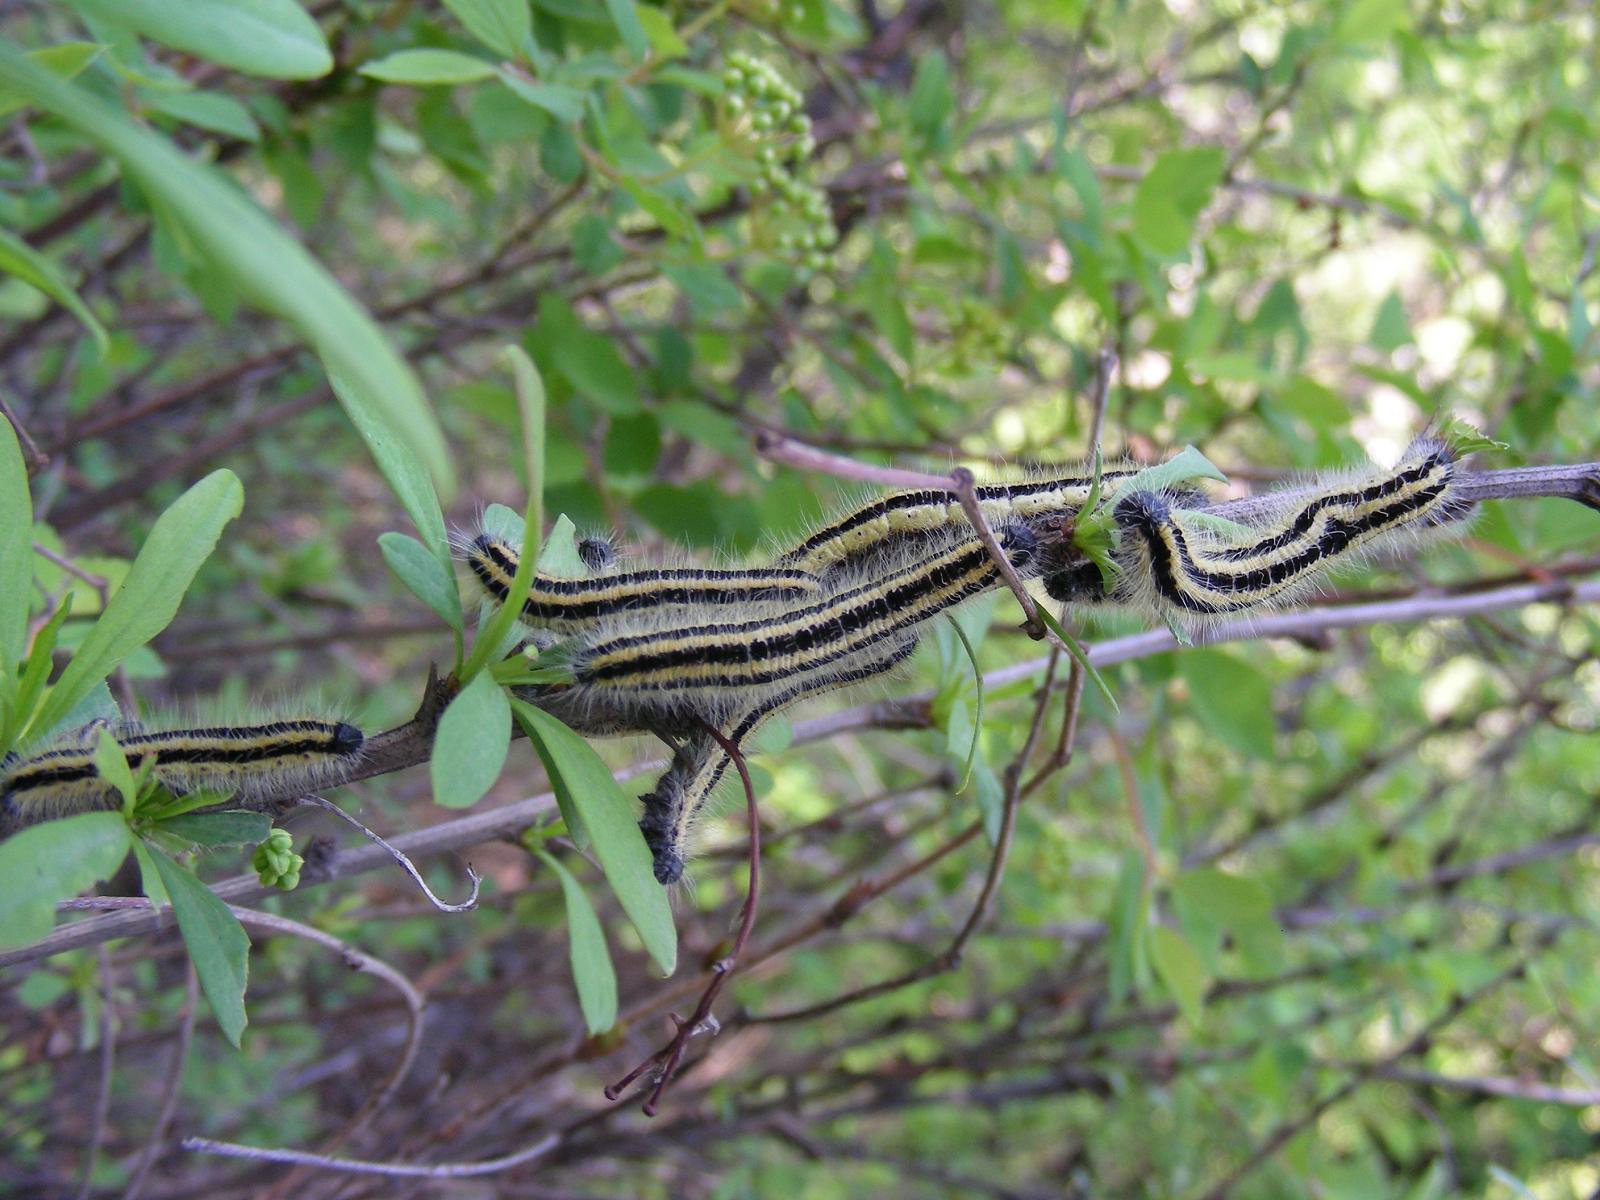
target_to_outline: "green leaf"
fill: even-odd
[[[971,777],[978,756],[983,719],[984,701],[983,677],[972,642],[962,624],[952,619],[949,623],[965,653],[972,670],[976,690],[975,713],[971,722],[971,735],[964,768],[956,793],[964,792]]]
[[[517,569],[503,602],[479,634],[471,654],[462,669],[462,678],[472,680],[494,658],[505,652],[502,648],[519,618],[533,582],[539,557],[539,538],[543,520],[543,504],[545,393],[542,379],[533,363],[519,347],[508,346],[501,356],[512,369],[522,425],[524,466],[529,488],[526,510],[522,518],[523,533]]]
[[[1113,1003],[1120,1001],[1135,983],[1141,983],[1147,976],[1145,931],[1149,902],[1149,890],[1146,884],[1146,863],[1138,851],[1130,848],[1123,854],[1108,921],[1108,942],[1111,950],[1108,977],[1108,994]]]
[[[575,123],[582,117],[587,94],[579,89],[565,85],[531,81],[503,67],[496,71],[504,85],[526,102],[550,114],[565,125]]]
[[[513,700],[513,709],[545,765],[557,795],[581,820],[613,892],[639,934],[648,952],[667,976],[675,969],[677,953],[676,934],[665,889],[655,882],[649,852],[628,798],[624,795],[606,766],[582,738],[550,715],[522,701]]]
[[[85,14],[134,31],[160,43],[247,74],[280,79],[310,79],[326,75],[334,65],[322,32],[314,20],[292,0],[67,0],[72,6]]]
[[[160,853],[150,855],[168,895],[179,928],[200,983],[224,1036],[237,1049],[247,1020],[244,1005],[250,941],[243,927],[225,904],[191,872]]]
[[[390,83],[424,85],[454,84],[474,82],[496,75],[495,65],[477,57],[451,50],[434,48],[418,48],[398,51],[364,65],[359,70],[359,74]]]
[[[201,847],[210,848],[234,846],[255,846],[267,839],[272,829],[272,820],[263,813],[240,810],[228,810],[219,812],[179,814],[157,822],[161,831],[176,835]]]
[[[662,62],[689,56],[689,47],[674,28],[669,14],[650,4],[637,9],[638,17],[658,60]],[[658,71],[655,78],[663,82],[673,82]],[[720,93],[720,80],[716,85]]]
[[[445,0],[445,4],[470,33],[487,46],[508,58],[523,57],[524,47],[532,32],[530,8],[526,0]]]
[[[107,728],[102,727],[98,730],[94,756],[95,767],[101,778],[113,785],[124,800],[124,812],[131,812],[137,795],[137,791],[133,775],[123,751]]]
[[[60,80],[9,44],[0,41],[0,82],[91,138],[120,161],[123,170],[202,253],[221,276],[262,308],[289,321],[320,355],[330,375],[348,380],[339,398],[370,446],[369,430],[380,426],[423,463],[444,492],[454,491],[453,474],[443,436],[413,374],[372,319],[324,269],[232,185],[217,169],[192,161],[164,139],[130,123],[124,115],[89,93]],[[170,4],[186,14],[203,13],[195,22],[201,26],[252,7],[295,8],[285,0],[233,0],[215,5]],[[95,0],[95,8],[123,10],[122,0]]]
[[[29,724],[31,731],[47,730],[134,651],[149,642],[171,622],[197,571],[213,551],[225,525],[241,512],[243,497],[242,486],[230,470],[219,470],[199,481],[176,500],[156,522],[127,575]]]
[[[1138,186],[1133,203],[1133,231],[1139,241],[1156,256],[1165,257],[1182,253],[1192,238],[1195,220],[1209,202],[1216,185],[1221,181],[1226,165],[1224,152],[1215,146],[1172,150],[1161,154]]]
[[[1072,659],[1095,685],[1113,714],[1121,711],[1118,702],[1103,677],[1089,659],[1087,651],[1078,640],[1063,627],[1055,616],[1044,605],[1039,605],[1036,610],[1041,620],[1063,643]]]
[[[601,924],[581,885],[559,861],[542,848],[536,848],[533,853],[555,872],[560,882],[566,909],[571,967],[574,981],[589,1034],[593,1036],[609,1030],[616,1022],[618,1007],[617,980]]]
[[[149,108],[189,124],[251,143],[260,141],[260,130],[254,118],[243,104],[231,97],[214,92],[165,92],[152,95],[147,102]]]
[[[491,788],[501,773],[509,747],[511,716],[505,692],[486,671],[473,677],[443,712],[436,732],[430,770],[435,802],[447,808],[463,808],[477,803]]]
[[[639,410],[641,387],[637,377],[610,339],[590,331],[565,299],[550,294],[541,301],[534,336],[537,346],[547,356],[544,361],[555,368],[581,394],[610,415],[629,415]]]
[[[1167,926],[1157,926],[1150,930],[1150,950],[1152,960],[1159,975],[1173,996],[1185,1020],[1193,1027],[1198,1027],[1203,1019],[1204,999],[1209,979],[1198,953],[1181,934]]]
[[[71,609],[71,592],[62,598],[56,610],[36,636],[17,685],[15,706],[8,720],[1,744],[9,747],[17,741],[21,732],[27,727],[37,701],[42,693],[53,663],[53,654],[60,630]],[[62,721],[57,721],[54,725],[36,727],[34,741],[48,737]]]
[[[954,108],[954,97],[950,81],[948,61],[941,51],[919,56],[909,98],[909,115],[912,130],[925,141],[932,143],[936,141]]]
[[[464,630],[459,591],[454,574],[446,569],[432,553],[413,537],[396,532],[386,532],[378,537],[379,547],[387,565],[409,590],[458,634]]]
[[[110,344],[107,332],[88,307],[62,277],[52,262],[9,231],[0,227],[0,270],[19,279],[42,292],[68,310],[90,333],[100,354],[104,356]]]
[[[0,950],[22,946],[46,936],[53,928],[56,903],[76,895],[114,873],[127,855],[131,840],[127,824],[121,813],[95,812],[45,822],[23,829],[0,843]]]
[[[1246,755],[1266,759],[1272,756],[1276,744],[1271,683],[1264,674],[1241,658],[1219,650],[1200,650],[1181,656],[1181,670],[1190,690],[1192,710],[1197,720],[1229,746]]]
[[[642,61],[649,52],[650,44],[642,24],[635,0],[606,0],[606,7],[629,55],[635,61]]]
[[[30,51],[27,57],[65,80],[72,80],[100,55],[105,48],[101,43],[80,41],[61,43]],[[0,118],[26,105],[25,97],[0,86]]]
[[[1367,339],[1370,345],[1381,352],[1388,353],[1412,341],[1403,302],[1398,291],[1391,291],[1379,306]]]
[[[1133,490],[1154,490],[1170,488],[1199,479],[1227,482],[1227,477],[1196,448],[1191,445],[1169,460],[1145,469],[1118,485],[1118,491],[1124,495]]]
[[[0,668],[9,673],[21,662],[27,642],[27,625],[32,579],[31,533],[33,524],[29,484],[17,437],[9,421],[0,415],[0,562],[7,565],[0,573]]]

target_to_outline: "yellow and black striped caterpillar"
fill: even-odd
[[[1457,465],[1449,445],[1426,436],[1415,441],[1393,470],[1327,483],[1309,495],[1298,494],[1241,531],[1224,531],[1182,508],[1161,492],[1134,490],[1119,497],[1112,512],[1122,540],[1115,559],[1121,569],[1112,597],[1137,609],[1185,622],[1234,615],[1281,604],[1317,581],[1327,568],[1355,561],[1398,535],[1419,533],[1454,522],[1465,510],[1453,491]],[[1045,568],[1045,590],[1057,599],[1082,602],[1102,596],[1097,569],[1081,563],[1060,571]]]
[[[74,732],[63,744],[26,757],[11,754],[0,766],[0,837],[32,823],[79,812],[118,809],[123,801],[115,786],[101,776],[94,758],[100,730],[109,729],[132,771],[150,759],[154,777],[175,794],[205,789],[234,793],[244,799],[296,789],[309,790],[341,781],[359,762],[365,740],[361,731],[347,722],[308,718],[251,726],[220,726],[148,732],[129,726],[94,724]]]
[[[732,760],[725,748],[703,731],[686,737],[674,753],[672,763],[650,792],[641,797],[643,812],[640,826],[652,855],[655,878],[665,886],[681,879],[693,831],[708,807]],[[726,736],[732,744],[739,747],[769,719],[789,707],[826,693],[850,687],[888,674],[909,658],[918,645],[917,637],[903,633],[886,644],[858,655],[832,674],[806,676],[763,698],[727,723]]]
[[[818,579],[802,571],[780,568],[748,568],[650,567],[625,571],[606,570],[615,561],[606,542],[586,538],[579,548],[605,546],[604,556],[590,549],[584,560],[596,574],[572,579],[537,572],[520,617],[526,625],[565,634],[584,632],[609,618],[636,611],[681,606],[726,607],[767,600],[813,597],[822,591]],[[485,531],[472,538],[462,552],[473,577],[492,601],[501,604],[509,593],[520,555],[520,547]]]
[[[680,877],[691,830],[728,766],[728,754],[702,727],[716,728],[738,745],[761,721],[801,699],[881,675],[910,655],[928,621],[1001,582],[1000,572],[950,493],[901,492],[849,510],[777,557],[774,571],[796,570],[818,585],[756,596],[721,592],[705,600],[686,598],[666,576],[639,578],[626,603],[577,623],[571,649],[572,683],[518,689],[519,693],[590,735],[647,731],[684,738],[667,772],[645,798],[643,828],[662,882]],[[1101,476],[1118,540],[1113,556],[1121,574],[1108,594],[1097,567],[1064,539],[1092,494],[1093,476],[1087,472],[979,488],[1009,561],[1023,579],[1042,575],[1048,594],[1075,603],[1119,602],[1182,623],[1244,613],[1282,602],[1333,568],[1363,556],[1397,537],[1449,524],[1466,510],[1455,494],[1455,455],[1441,439],[1421,438],[1394,469],[1287,493],[1246,526],[1215,523],[1193,509],[1194,494],[1138,487],[1135,468],[1114,467]]]
[[[903,551],[910,560],[887,571],[857,567],[840,573],[821,600],[754,603],[732,612],[720,606],[687,606],[667,621],[656,612],[604,622],[586,633],[572,656],[573,683],[519,691],[579,731],[599,734],[638,730],[689,734],[704,724],[722,728],[737,714],[752,710],[800,678],[822,682],[850,668],[855,657],[909,633],[1000,582],[999,568],[974,532],[951,529],[918,540]],[[1036,538],[1020,521],[1000,529],[1001,543],[1013,567],[1030,574],[1037,556]]]

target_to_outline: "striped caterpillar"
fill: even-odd
[[[653,584],[642,572],[626,603],[573,625],[572,683],[516,689],[579,730],[593,735],[645,731],[683,737],[670,767],[644,799],[643,829],[663,884],[680,878],[692,830],[729,765],[728,754],[701,726],[716,728],[737,746],[765,720],[795,702],[884,674],[912,653],[926,622],[1000,583],[999,571],[949,493],[903,492],[855,507],[777,557],[773,571],[795,570],[818,583],[820,594],[801,587],[754,596],[723,590],[704,600],[685,599],[663,575]],[[1453,522],[1466,508],[1455,496],[1455,456],[1444,441],[1419,438],[1393,470],[1325,482],[1320,489],[1286,494],[1248,527],[1219,525],[1191,509],[1195,494],[1128,486],[1136,471],[1118,466],[1103,476],[1119,541],[1113,556],[1122,573],[1108,596],[1097,568],[1061,537],[1090,497],[1092,477],[1073,475],[980,487],[979,500],[994,516],[1005,554],[1022,577],[1042,576],[1048,594],[1075,603],[1117,602],[1181,623],[1218,618],[1280,603],[1313,584],[1325,570],[1362,557],[1394,539]],[[732,576],[772,583],[753,572],[724,572],[714,583]],[[514,558],[497,566],[507,582]],[[605,575],[583,584],[604,590]]]
[[[0,837],[32,823],[86,811],[119,809],[123,801],[115,786],[102,777],[94,761],[100,730],[109,729],[132,771],[151,759],[154,778],[176,794],[203,789],[234,793],[244,799],[296,789],[310,790],[343,780],[360,760],[365,739],[359,728],[344,722],[305,717],[252,726],[221,726],[146,732],[133,725],[95,723],[73,732],[63,744],[26,757],[10,754],[0,766]]]
[[[801,679],[823,686],[834,676],[852,670],[857,657],[917,631],[930,620],[999,583],[1000,570],[974,532],[951,529],[900,548],[908,561],[884,570],[884,563],[842,570],[821,600],[750,605],[730,613],[716,606],[687,608],[668,621],[655,611],[604,623],[587,632],[572,657],[573,684],[520,689],[518,693],[584,733],[601,734],[641,730],[687,735],[706,724],[720,729]],[[1013,567],[1029,573],[1037,557],[1036,539],[1026,525],[1020,523],[1002,528],[1001,542]]]
[[[682,876],[692,835],[732,761],[725,748],[704,731],[687,737],[674,754],[672,763],[650,792],[641,797],[644,812],[640,825],[652,855],[655,878],[663,885],[675,884]],[[750,706],[727,723],[727,740],[739,747],[768,720],[786,708],[811,698],[886,675],[909,658],[919,642],[915,636],[903,634],[871,652],[854,657],[844,668],[828,675],[804,677]]]
[[[1139,489],[1117,499],[1112,513],[1123,542],[1115,558],[1121,570],[1112,598],[1131,607],[1187,622],[1234,615],[1282,603],[1315,583],[1325,569],[1361,559],[1396,534],[1416,534],[1457,520],[1465,511],[1453,491],[1457,464],[1448,444],[1425,436],[1414,441],[1394,470],[1324,485],[1323,490],[1285,502],[1242,532],[1222,532],[1186,511],[1167,494]],[[1063,601],[1082,601],[1103,598],[1098,572],[1091,564],[1077,564],[1060,571],[1045,567],[1046,592]]]
[[[564,578],[537,572],[520,617],[528,626],[564,634],[581,633],[613,617],[638,610],[677,606],[727,607],[759,601],[816,597],[822,588],[816,577],[800,571],[780,568],[727,569],[684,567],[654,567],[625,571],[606,570],[615,559],[608,544],[598,539],[584,539],[578,549],[594,574],[579,578]],[[465,545],[462,555],[472,575],[493,602],[504,603],[520,559],[520,549],[501,537],[483,531]]]

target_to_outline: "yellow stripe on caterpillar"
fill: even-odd
[[[1187,619],[1228,616],[1278,604],[1315,583],[1327,569],[1360,559],[1397,536],[1420,532],[1455,519],[1463,510],[1454,493],[1455,460],[1447,443],[1426,437],[1415,442],[1395,469],[1340,483],[1282,507],[1270,521],[1252,526],[1248,534],[1224,534],[1199,522],[1160,493],[1140,490],[1121,497],[1113,513],[1123,539],[1117,558],[1123,569],[1113,598],[1159,615]],[[1046,574],[1046,590],[1061,599],[1084,599],[1082,569],[1075,576]]]
[[[284,720],[256,726],[219,726],[151,732],[111,728],[131,770],[152,758],[154,777],[175,794],[205,788],[235,793],[244,798],[327,786],[346,777],[360,760],[365,738],[359,729],[345,722],[308,718]],[[0,835],[40,821],[75,813],[121,807],[121,798],[114,786],[100,776],[94,760],[95,738],[68,736],[68,743],[27,757],[10,756],[0,768]]]
[[[530,626],[566,634],[581,633],[605,619],[632,611],[684,605],[731,606],[755,601],[813,597],[821,593],[820,581],[805,572],[784,568],[745,568],[652,567],[624,571],[606,570],[581,578],[564,578],[538,572],[523,606],[521,619]],[[518,566],[520,549],[504,539],[484,531],[467,543],[462,554],[475,580],[492,601],[503,604]],[[592,551],[586,561],[592,566],[610,567],[609,546],[605,555]],[[587,538],[582,546],[605,545]]]
[[[796,545],[778,554],[777,563],[820,575],[848,560],[874,554],[896,540],[953,529],[970,529],[969,519],[954,493],[940,490],[900,491],[862,503],[831,519]],[[1034,474],[1014,481],[980,484],[975,490],[979,506],[992,526],[1044,517],[1075,515],[1089,497],[1096,477],[1092,467],[1080,466],[1057,472]],[[1100,474],[1103,495],[1113,493],[1120,484],[1144,469],[1138,464],[1121,462],[1105,465]]]
[[[720,727],[804,675],[837,673],[855,655],[913,631],[931,619],[999,583],[1000,571],[973,530],[948,530],[901,550],[911,561],[885,573],[863,565],[841,573],[827,597],[809,603],[752,604],[732,620],[702,608],[690,609],[681,624],[621,620],[598,627],[578,648],[572,663],[574,684],[519,692],[581,732],[608,733],[632,729],[687,732],[704,723]],[[1037,539],[1024,523],[1002,527],[1002,543],[1014,567],[1031,574]]]
[[[655,879],[665,886],[680,880],[694,831],[732,762],[725,748],[704,731],[687,736],[676,751],[671,764],[650,792],[641,797],[644,807],[640,826],[652,854]],[[807,676],[764,698],[729,721],[724,731],[730,742],[739,747],[768,720],[785,709],[809,699],[883,676],[908,659],[918,644],[914,635],[900,635],[899,639],[849,661],[833,674]]]

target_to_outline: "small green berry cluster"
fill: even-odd
[[[802,174],[815,148],[810,119],[803,111],[803,97],[769,62],[741,50],[730,54],[723,74],[725,127],[731,137],[748,145],[759,171],[751,187],[756,196],[769,199],[774,220],[769,242],[784,256],[811,273],[832,267],[832,249],[839,239],[826,194]]]
[[[302,856],[294,852],[292,836],[285,830],[273,829],[266,840],[256,850],[252,859],[252,867],[257,873],[262,886],[272,886],[288,891],[297,887],[304,861]]]

